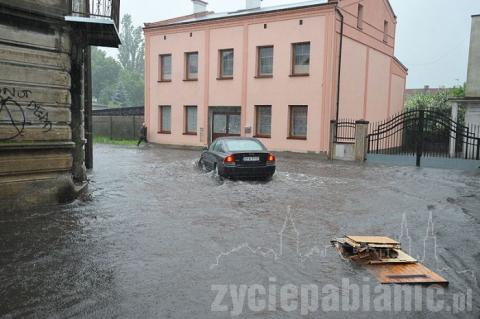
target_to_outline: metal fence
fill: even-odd
[[[120,17],[120,0],[69,0],[71,9],[73,15],[79,15],[85,17],[109,18],[113,20],[117,28],[119,27]]]
[[[140,134],[139,131],[142,126],[144,119],[143,115],[137,116],[133,115],[121,116],[100,116],[96,115],[98,116],[93,116],[93,135],[96,136],[108,137],[113,140],[134,140],[138,139]]]
[[[466,126],[452,120],[444,114],[434,109],[411,109],[398,114],[384,121],[371,124],[368,137],[368,154],[396,155],[415,156],[417,166],[420,166],[421,158],[426,157],[430,157],[455,158],[469,160],[480,160],[480,127],[473,125]]]
[[[336,142],[334,143],[354,143],[355,141],[356,121],[351,119],[340,119],[336,124],[335,137],[334,141]]]

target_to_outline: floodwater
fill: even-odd
[[[480,175],[476,173],[408,167],[391,167],[322,161],[315,155],[278,154],[278,171],[271,182],[219,181],[211,174],[198,171],[194,166],[200,152],[168,149],[154,146],[132,147],[97,145],[95,149],[95,168],[90,175],[89,194],[72,204],[0,216],[0,318],[228,318],[235,313],[240,318],[302,318],[301,302],[314,305],[313,301],[295,296],[285,301],[280,292],[287,283],[301,291],[303,284],[315,285],[319,290],[318,311],[304,313],[306,318],[477,318],[480,311],[480,285],[478,281],[480,264]],[[450,281],[450,286],[433,297],[422,287],[418,309],[402,308],[397,313],[388,300],[384,304],[374,298],[375,289],[393,286],[378,286],[375,278],[362,268],[342,259],[330,245],[329,240],[346,234],[390,236],[401,240],[403,247],[429,267]],[[237,295],[244,288],[255,284],[265,287],[272,296],[267,306]],[[341,285],[347,283],[370,289],[370,298],[362,289],[360,306],[354,303],[355,288]],[[218,285],[228,287],[226,294],[216,302]],[[350,301],[339,305],[334,299],[320,299],[327,295]],[[465,301],[465,311],[459,310],[460,301]]]

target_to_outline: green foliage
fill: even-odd
[[[133,140],[114,140],[109,137],[103,136],[95,136],[94,139],[94,143],[99,144],[105,144],[124,145],[136,145],[137,143],[137,141]]]
[[[97,48],[92,48],[92,93],[99,103],[113,107],[117,107],[140,106],[144,105],[144,44],[141,27],[134,27],[132,24],[132,19],[130,15],[125,15],[122,20],[121,35],[122,45],[120,46],[118,57],[119,61],[107,56],[106,52]]]
[[[107,57],[106,52],[95,47],[92,47],[91,54],[92,66],[92,92],[95,97],[100,97],[102,91],[112,83],[112,79],[117,79],[122,69],[121,65],[114,59],[110,57]]]
[[[144,105],[144,74],[137,72],[130,72],[124,69],[120,74],[119,78],[119,82],[122,83],[128,100],[127,100],[130,106],[140,106]]]
[[[408,98],[406,102],[406,109],[421,108],[434,108],[438,110],[446,111],[450,109],[450,107],[448,104],[448,99],[449,95],[448,90],[444,90],[437,93],[431,94],[427,94],[423,93],[414,95]]]
[[[122,43],[119,49],[119,53],[118,58],[124,69],[133,72],[143,73],[144,69],[144,43],[142,35],[142,27],[134,27],[132,23],[132,19],[131,15],[125,14],[122,20],[122,23],[120,36]]]
[[[112,97],[113,101],[117,104],[122,107],[126,107],[127,106],[129,102],[129,98],[126,91],[123,81],[120,81],[117,86],[115,91]]]
[[[465,97],[465,84],[462,86],[455,87],[457,86],[455,86],[451,89],[450,90],[450,96],[453,97]]]
[[[435,109],[446,116],[450,117],[451,111],[451,107],[448,102],[449,98],[459,98],[464,97],[465,91],[465,86],[460,86],[458,87],[454,87],[450,89],[446,89],[434,94],[422,93],[411,96],[407,99],[406,104],[406,109],[424,108],[425,109]],[[458,119],[460,123],[463,123],[464,115],[464,110],[460,108],[459,112]]]

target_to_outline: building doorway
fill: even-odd
[[[221,137],[234,136],[241,136],[241,107],[209,107],[209,123],[210,121],[209,130],[209,141],[212,142],[216,139]]]

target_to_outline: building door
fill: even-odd
[[[240,136],[241,130],[241,113],[225,112],[214,112],[212,120],[212,142],[220,137],[233,136]]]

